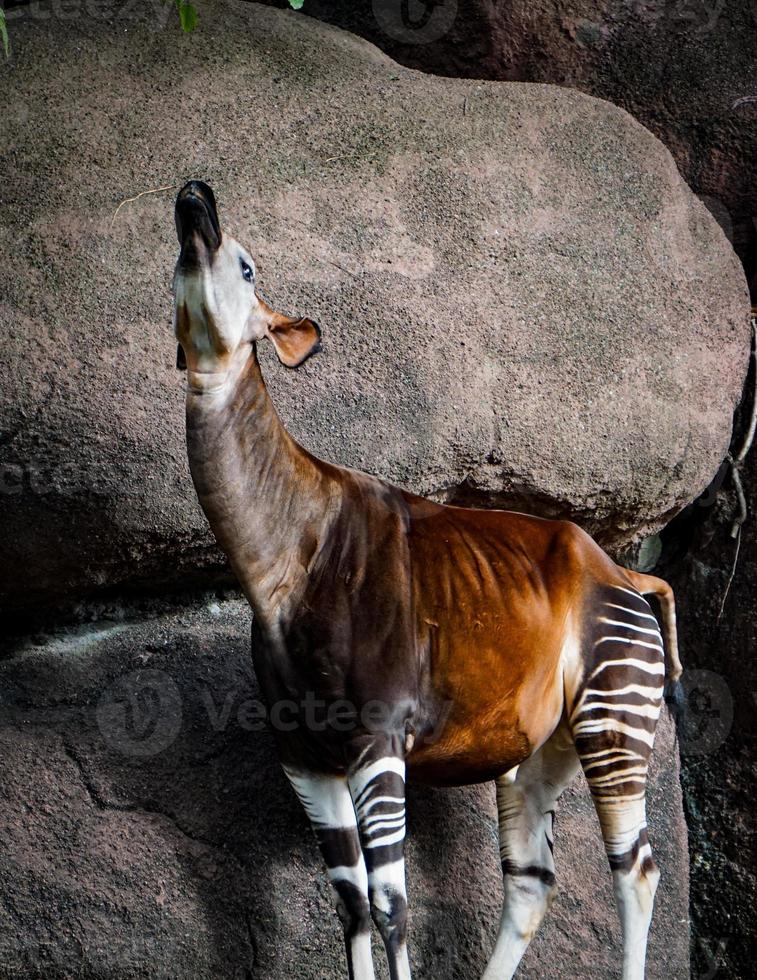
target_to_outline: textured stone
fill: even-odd
[[[683,740],[682,780],[686,797],[692,872],[692,975],[704,976],[717,962],[722,976],[750,976],[754,960],[752,939],[757,933],[757,835],[754,831],[754,786],[757,769],[757,717],[754,710],[757,688],[757,592],[757,523],[757,455],[753,449],[741,472],[749,510],[738,547],[730,533],[739,508],[730,478],[682,514],[664,533],[663,570],[676,591],[680,636],[686,666],[685,685],[690,692]],[[744,401],[734,455],[742,448],[752,407],[751,395]]]
[[[304,12],[358,33],[407,66],[449,76],[560,84],[603,98],[627,109],[667,145],[686,181],[706,202],[733,240],[757,300],[757,126],[757,60],[754,49],[757,11],[753,0],[573,0],[568,6],[561,0],[449,0],[436,4],[413,0],[308,0]],[[286,5],[288,0],[270,0],[276,6]]]
[[[192,978],[196,980],[341,980],[346,975],[339,924],[332,910],[328,882],[303,812],[277,766],[271,733],[251,729],[248,702],[259,697],[249,658],[249,612],[241,601],[212,604],[135,624],[115,623],[22,645],[0,664],[0,975],[6,980],[112,980]],[[410,789],[408,858],[413,961],[417,978],[476,980],[495,939],[501,895],[493,788],[489,785],[451,790]],[[558,806],[555,841],[560,892],[518,975],[525,980],[588,977],[605,980],[618,976],[619,940],[609,872],[588,793],[582,776]],[[650,941],[649,980],[688,978],[688,862],[675,748],[670,721],[664,715],[656,743],[649,807],[651,838],[663,874]]]
[[[320,456],[365,469],[437,498],[571,515],[611,547],[657,527],[708,483],[724,454],[745,369],[748,337],[744,276],[718,225],[684,185],[667,150],[631,117],[606,103],[548,86],[464,82],[423,76],[400,67],[363,41],[302,17],[247,4],[208,2],[196,35],[159,27],[159,11],[130,9],[124,31],[99,18],[13,20],[14,59],[0,81],[4,106],[0,244],[3,254],[3,385],[0,393],[3,560],[0,564],[0,603],[15,610],[115,587],[184,583],[221,564],[189,485],[183,442],[182,379],[173,369],[169,285],[176,248],[171,213],[173,190],[192,175],[213,183],[227,225],[258,257],[262,292],[277,305],[315,315],[324,328],[325,353],[294,374],[265,361],[276,404],[297,438]],[[120,200],[169,184],[172,189],[130,201],[115,213]]]

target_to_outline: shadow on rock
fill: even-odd
[[[303,812],[279,768],[271,733],[264,727],[249,651],[249,610],[242,601],[192,608],[141,623],[100,625],[27,644],[0,665],[0,972],[5,980],[44,978],[192,978],[214,980],[337,980],[346,974],[341,937],[324,868]],[[487,786],[448,790],[410,787],[408,859],[413,964],[417,975],[448,980],[480,976],[495,937],[501,894],[492,788]],[[521,968],[521,977],[614,976],[617,933],[609,877],[598,833],[586,834],[592,806],[577,786],[562,807],[556,851],[562,892]],[[681,819],[674,750],[666,734],[658,751],[663,780],[650,818],[666,883],[653,928],[650,978],[687,975],[687,936],[677,925],[686,912],[685,831]],[[376,947],[377,976],[387,977],[382,952]]]

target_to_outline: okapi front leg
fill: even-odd
[[[391,980],[411,980],[407,944],[407,900],[404,857],[405,825],[405,782],[404,739],[388,736],[373,741],[363,749],[354,766],[350,768],[348,779],[357,817],[361,842],[367,868],[371,914],[381,934],[386,951]]]
[[[371,917],[368,888],[368,874],[361,850],[355,812],[347,780],[344,776],[321,775],[295,770],[285,765],[284,769],[309,818],[325,861],[329,877],[337,898],[337,911],[344,927],[349,980],[375,980],[371,948]]]

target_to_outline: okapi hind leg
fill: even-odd
[[[504,894],[503,909],[495,948],[482,980],[508,980],[514,975],[520,961],[548,909],[556,890],[553,851],[554,808],[559,797],[578,772],[579,762],[569,731],[562,725],[538,751],[518,767],[516,771],[497,780],[497,797]]]
[[[408,908],[405,878],[404,844],[405,840],[405,781],[404,736],[381,735],[372,737],[359,746],[354,764],[349,767],[348,781],[357,817],[361,843],[366,864],[371,915],[382,937],[386,953],[391,980],[411,980],[407,943],[407,926]]]
[[[653,860],[647,832],[645,800],[648,765],[662,703],[665,672],[663,643],[657,622],[647,602],[637,591],[618,586],[605,586],[595,600],[589,632],[590,642],[585,654],[585,674],[570,717],[575,743],[597,812],[613,878],[615,896],[623,934],[623,980],[644,980],[646,948],[659,872]]]
[[[336,896],[337,912],[344,928],[349,980],[375,980],[371,946],[371,920],[368,890],[368,875],[361,849],[356,817],[346,777],[310,773],[285,766],[284,770],[297,794],[309,818],[327,867],[329,877]]]

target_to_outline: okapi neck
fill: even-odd
[[[302,589],[338,505],[338,487],[327,467],[300,447],[286,430],[271,401],[254,349],[228,392],[187,392],[187,440],[190,469],[198,497],[215,537],[228,559],[261,624],[280,625]]]

